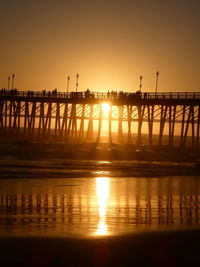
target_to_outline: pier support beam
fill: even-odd
[[[3,118],[3,113],[4,105],[5,101],[1,100],[3,101],[0,101],[0,127],[2,130],[4,125]]]
[[[176,106],[169,106],[169,138],[168,142],[169,146],[173,146],[174,132],[176,117]]]
[[[100,103],[99,108],[99,117],[98,128],[98,132],[96,142],[97,144],[100,143],[101,130],[102,126],[102,112],[103,114],[102,110],[102,106]]]
[[[32,104],[32,108],[30,117],[28,125],[28,135],[29,135],[33,136],[34,134],[35,123],[36,111],[36,102],[33,102]]]
[[[158,145],[160,146],[162,145],[162,141],[164,129],[165,124],[166,120],[167,111],[168,107],[166,104],[165,106],[163,105],[161,106],[160,119],[160,129],[159,136]]]
[[[29,122],[29,102],[25,102],[25,106],[24,121],[24,136],[26,136],[28,128]],[[43,121],[44,119],[44,114],[43,116]],[[44,127],[44,124],[43,125]]]
[[[62,139],[66,141],[67,139],[67,131],[68,115],[68,103],[65,103],[63,117],[61,128],[62,135]]]
[[[132,107],[131,105],[127,105],[127,113],[128,119],[127,117],[128,127],[128,133],[127,140],[127,144],[132,144],[132,136],[131,129],[131,125],[132,119],[131,121],[132,113]]]
[[[123,136],[122,124],[123,114],[124,106],[118,106],[118,139],[117,139],[119,144],[123,144],[124,143]]]
[[[60,103],[56,103],[56,112],[55,125],[54,134],[56,139],[58,139],[58,138],[60,135],[60,129],[61,131],[60,123],[61,125],[60,120]]]
[[[187,116],[187,121],[184,134],[183,139],[183,147],[187,146],[186,145],[186,142],[188,134],[189,125],[191,121],[193,110],[193,106],[190,106],[189,109],[188,118]]]
[[[184,132],[185,126],[185,120],[186,106],[184,105],[182,109],[182,116],[181,127],[180,142],[180,147],[183,147],[184,146],[183,141]]]
[[[79,135],[79,141],[80,143],[84,142],[84,129],[85,115],[85,104],[83,104],[82,107],[82,111],[80,124]]]
[[[198,112],[197,110],[198,114],[197,121],[197,125],[196,128],[197,126],[196,132],[197,130],[196,137],[196,147],[199,148],[199,139],[200,125],[200,105],[198,105]]]
[[[40,109],[39,120],[38,133],[39,139],[42,135],[43,137],[44,131],[43,133],[44,125],[44,104],[42,101],[40,104]]]
[[[88,126],[87,134],[86,138],[86,142],[93,142],[93,105],[90,105],[90,112]]]
[[[68,130],[68,135],[67,133],[68,141],[70,141],[75,142],[77,139],[77,125],[76,110],[76,104],[72,104],[71,109],[71,113],[69,121]]]
[[[138,111],[138,130],[137,141],[137,145],[140,146],[142,145],[142,126],[144,114],[145,109],[145,105],[141,106],[139,106],[137,107]]]
[[[51,119],[52,109],[52,102],[50,102],[48,103],[48,107],[47,114],[45,124],[45,129],[47,129],[48,136],[50,139],[51,133],[51,121],[52,117]]]
[[[148,117],[148,122],[149,138],[149,146],[152,146],[152,143],[153,129],[154,113],[154,106],[152,105],[153,106],[148,105],[147,107]]]
[[[108,124],[108,132],[109,130],[108,136],[109,134],[109,141],[108,139],[109,144],[112,144],[112,105],[110,105],[109,113]]]

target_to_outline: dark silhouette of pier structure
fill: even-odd
[[[148,144],[150,147],[153,143],[153,137],[156,131],[158,136],[157,143],[160,147],[163,143],[163,135],[167,135],[168,145],[174,146],[174,138],[178,136],[178,142],[180,147],[185,147],[189,136],[193,147],[199,148],[200,108],[200,92],[172,92],[156,93],[148,92],[142,93],[139,91],[135,93],[123,92],[91,92],[88,90],[84,92],[70,92],[66,93],[55,90],[51,92],[41,91],[19,91],[15,89],[9,90],[2,89],[0,92],[0,132],[3,134],[9,134],[26,138],[37,138],[43,140],[53,139],[73,143],[99,143],[103,128],[103,122],[107,124],[108,134],[108,142],[113,143],[113,131],[117,132],[117,138],[116,142],[120,144],[133,144],[133,131],[137,136],[135,144],[139,146],[143,144],[143,128],[145,124],[145,131],[148,136]],[[103,107],[104,103],[110,104],[106,113]],[[114,122],[117,127],[113,127]]]

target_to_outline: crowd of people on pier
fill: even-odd
[[[133,99],[138,99],[142,98],[142,94],[141,91],[137,91],[134,93],[129,93],[121,91],[117,92],[118,91],[107,91],[107,93],[99,93],[91,92],[88,88],[86,91],[80,92],[66,92],[68,93],[62,92],[58,92],[56,88],[54,90],[50,91],[43,90],[41,91],[34,91],[30,90],[26,91],[19,91],[16,88],[8,90],[9,89],[2,88],[0,91],[0,96],[11,96],[16,97],[14,96],[34,97],[56,98],[60,98],[79,99],[87,99],[104,98],[112,100],[128,99],[126,98]],[[143,96],[145,99],[148,93],[144,93]]]
[[[9,89],[2,88],[0,91],[0,95],[9,96],[17,96],[18,94],[18,90],[16,88],[8,90]]]

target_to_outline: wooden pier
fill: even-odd
[[[111,92],[104,93],[98,92],[72,92],[66,93],[54,91],[52,92],[40,91],[19,91],[15,89],[9,90],[2,89],[0,92],[0,133],[21,136],[25,138],[36,138],[46,140],[52,138],[58,141],[81,143],[85,143],[100,142],[100,138],[103,130],[103,122],[107,124],[108,142],[113,143],[113,131],[117,136],[117,143],[122,144],[133,144],[133,134],[135,133],[137,137],[135,144],[139,146],[143,144],[143,132],[145,126],[145,133],[148,134],[148,144],[150,147],[153,143],[153,138],[156,132],[158,136],[157,145],[163,145],[163,139],[164,133],[168,138],[168,145],[173,146],[175,136],[179,137],[179,146],[183,147],[187,145],[189,135],[191,140],[191,146],[199,149],[200,119],[200,92],[147,93]],[[108,103],[108,109],[106,113],[103,108],[104,103]],[[115,129],[112,125],[115,124]]]

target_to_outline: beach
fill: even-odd
[[[53,156],[54,148],[47,145],[39,150],[35,149],[31,155],[30,143],[17,152],[17,146],[12,146],[12,150],[9,155],[0,156],[0,243],[1,265],[7,266],[101,266],[199,266],[200,215],[200,187],[199,170],[192,158],[188,156],[188,160],[174,160],[164,157],[159,161],[158,153],[146,151],[133,152],[142,155],[143,159],[132,159],[127,160],[104,158],[105,153],[114,153],[106,148],[102,149],[100,158],[64,158],[66,151],[62,151],[59,157]],[[145,160],[146,154],[156,155],[157,159]],[[48,156],[44,158],[44,151],[51,149]],[[25,158],[24,150],[30,152]],[[83,151],[89,155],[91,151]],[[122,155],[121,149],[117,154]],[[36,157],[36,152],[41,157]]]

